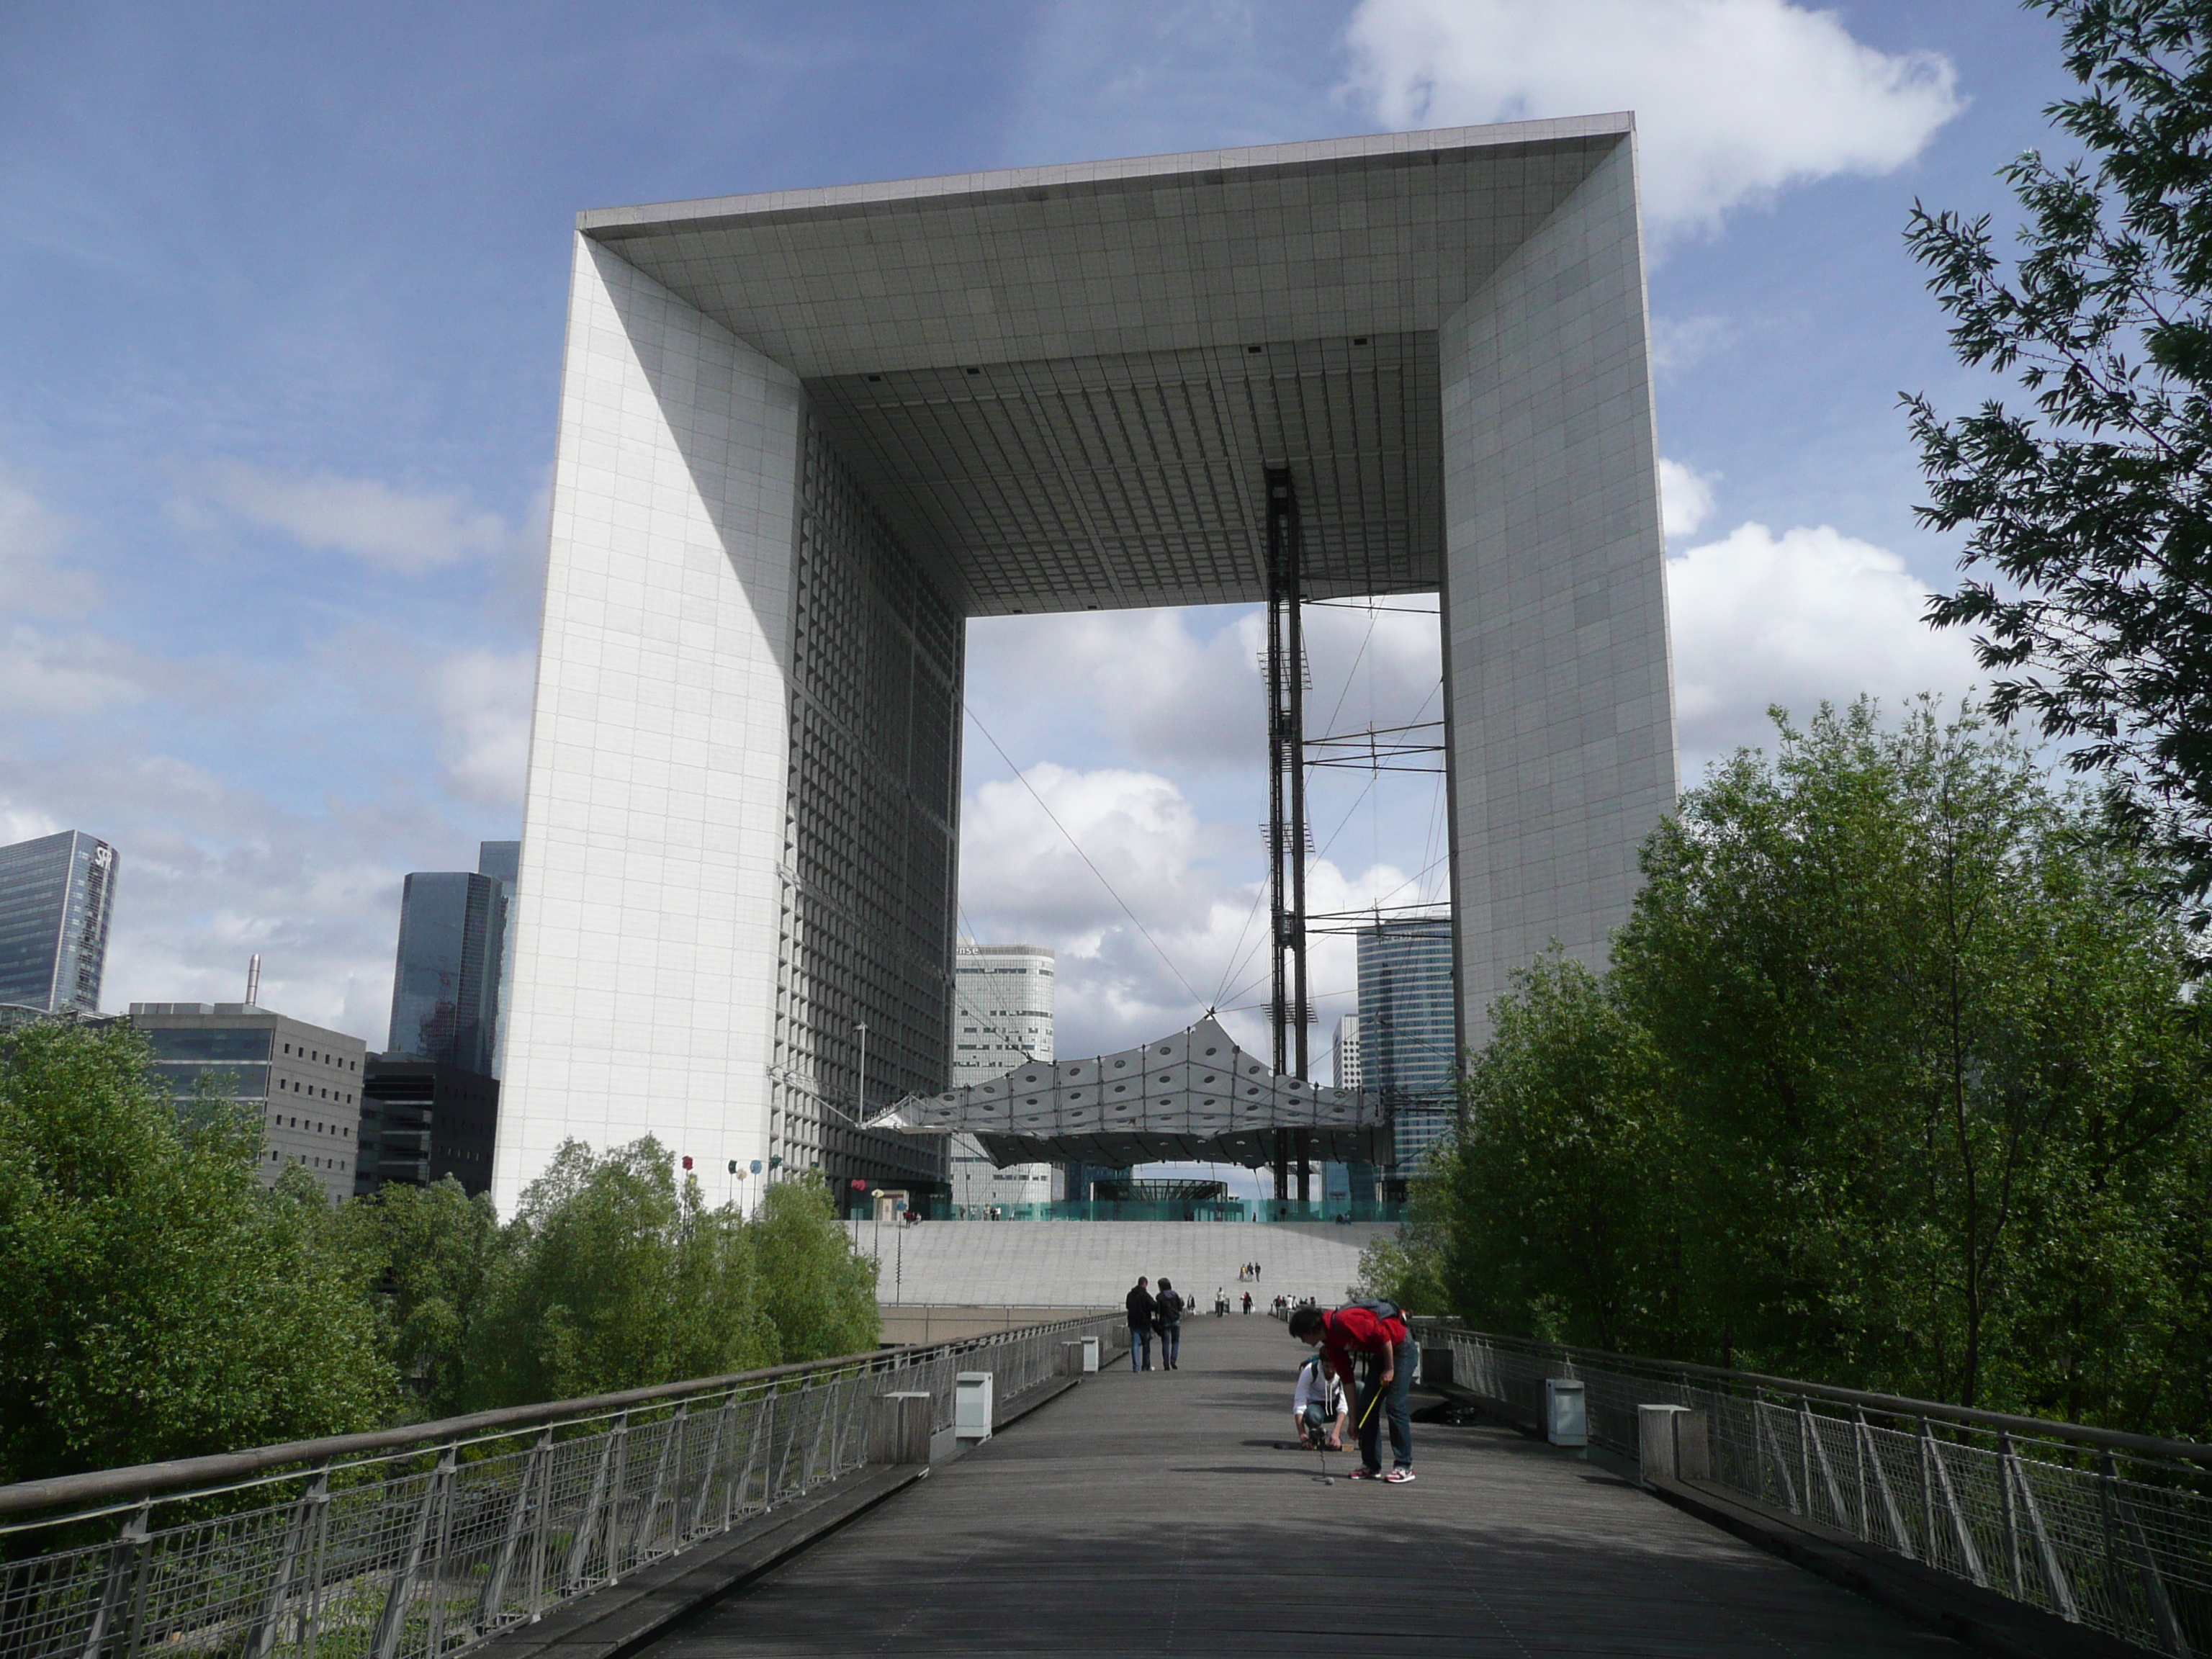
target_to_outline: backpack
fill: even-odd
[[[1181,1293],[1170,1291],[1158,1297],[1156,1304],[1158,1320],[1163,1327],[1179,1324],[1184,1304]]]
[[[1358,1308],[1370,1312],[1380,1320],[1404,1322],[1406,1316],[1397,1304],[1386,1299],[1356,1299],[1341,1305],[1350,1308]]]

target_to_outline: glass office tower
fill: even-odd
[[[1401,1173],[1420,1164],[1429,1147],[1455,1120],[1458,1069],[1451,924],[1446,920],[1418,920],[1386,923],[1358,934],[1359,1002],[1357,1060],[1364,1088],[1379,1091],[1395,1111],[1395,1152]]]
[[[118,862],[112,846],[81,831],[66,831],[0,848],[0,1003],[20,1004],[52,1013],[70,1009],[89,1014],[98,1012]]]
[[[514,939],[517,919],[520,842],[517,841],[488,841],[481,842],[478,872],[500,883],[505,903],[505,918],[501,946],[501,962],[497,988],[497,1016],[489,1048],[489,1075],[496,1079],[502,1074],[504,1042],[513,1004],[511,990],[515,957]]]
[[[405,878],[387,1053],[438,1062],[489,1077],[496,1061],[500,995],[507,902],[501,881],[475,872],[415,872]]]

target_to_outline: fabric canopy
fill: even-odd
[[[995,1164],[1073,1160],[1117,1167],[1164,1161],[1216,1161],[1262,1168],[1273,1158],[1275,1130],[1307,1130],[1306,1155],[1316,1160],[1389,1163],[1390,1139],[1377,1097],[1362,1091],[1319,1086],[1281,1074],[1239,1048],[1210,1016],[1183,1031],[1143,1046],[1097,1058],[1028,1063],[997,1078],[939,1095],[908,1097],[869,1122],[868,1127],[920,1133],[964,1133],[975,1136]]]

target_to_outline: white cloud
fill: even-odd
[[[1686,465],[1663,458],[1659,462],[1663,536],[1668,541],[1694,534],[1710,516],[1716,504],[1712,489],[1718,474],[1701,474]]]
[[[1855,41],[1838,14],[1784,0],[1363,0],[1346,30],[1354,63],[1349,89],[1393,129],[1630,111],[1637,113],[1646,221],[1659,233],[1717,229],[1727,210],[1790,185],[1840,174],[1885,174],[1914,160],[1936,131],[1963,108],[1952,63],[1936,53],[1884,53]]]
[[[1156,774],[1115,769],[1084,771],[1044,763],[1026,776],[1068,833],[1064,836],[1019,780],[994,781],[970,793],[963,810],[962,848],[963,921],[990,939],[1049,945],[1058,952],[1056,1038],[1062,1054],[1108,1052],[1187,1024],[1213,1002],[1238,1040],[1266,1051],[1267,919],[1262,889],[1249,877],[1258,839],[1249,825],[1207,823],[1174,782]],[[1440,895],[1441,872],[1424,884],[1387,860],[1354,874],[1324,857],[1309,866],[1309,910],[1326,914]],[[1309,953],[1310,984],[1322,1015],[1313,1049],[1317,1063],[1335,1016],[1351,1008],[1357,972],[1350,937],[1316,933]],[[1071,836],[1112,884],[1112,894],[1069,843]],[[1143,932],[1115,900],[1127,902]]]
[[[1921,618],[1929,592],[1893,552],[1823,526],[1791,528],[1778,537],[1764,525],[1746,522],[1723,538],[1667,561],[1677,708],[1686,780],[1695,776],[1696,762],[1769,737],[1765,709],[1778,703],[1802,719],[1823,699],[1841,704],[1869,692],[1892,706],[1922,690],[1960,694],[1976,679],[1971,643],[1961,632],[1930,629]]]
[[[0,466],[0,611],[18,615],[74,616],[87,611],[98,599],[97,585],[85,574],[58,564],[68,540],[68,527],[62,516],[49,507],[21,478]]]
[[[443,493],[408,493],[376,479],[347,478],[323,471],[305,477],[283,477],[237,460],[210,468],[206,491],[218,504],[247,520],[280,532],[312,550],[347,553],[376,567],[403,574],[415,574],[473,558],[490,557],[510,549],[514,539],[501,516],[475,508],[459,495]]]
[[[448,787],[460,798],[485,805],[519,810],[526,769],[535,667],[535,653],[471,650],[445,659],[431,675],[435,713],[442,729],[441,758]]]
[[[44,718],[82,716],[141,701],[146,695],[140,663],[134,654],[113,641],[92,634],[52,635],[25,625],[0,629],[0,712]]]
[[[1650,351],[1654,369],[1662,374],[1686,369],[1733,343],[1737,334],[1729,319],[1707,313],[1679,319],[1654,315],[1650,321]]]

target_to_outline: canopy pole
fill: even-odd
[[[1270,788],[1268,830],[1273,960],[1271,1011],[1274,1070],[1310,1081],[1305,911],[1306,817],[1303,696],[1305,668],[1302,613],[1302,550],[1292,473],[1285,465],[1266,467],[1267,553],[1267,691],[1269,702]],[[1274,1197],[1287,1199],[1291,1162],[1295,1154],[1298,1200],[1310,1200],[1310,1136],[1297,1130],[1278,1129],[1273,1137]]]

